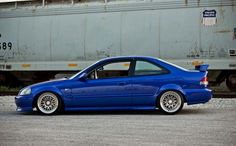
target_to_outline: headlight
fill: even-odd
[[[31,94],[31,88],[27,88],[23,89],[22,91],[20,91],[19,95],[27,95]]]

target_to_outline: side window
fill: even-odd
[[[153,64],[149,62],[143,61],[136,61],[135,71],[134,74],[137,75],[156,75],[168,73],[168,71],[167,70],[163,68]]]
[[[89,74],[88,78],[93,79],[109,78],[120,77],[127,77],[129,74],[130,63],[131,64],[129,61],[124,61],[126,62],[115,62],[107,64],[96,69]]]

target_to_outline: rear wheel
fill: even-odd
[[[59,98],[54,94],[50,92],[46,92],[42,94],[38,97],[36,105],[38,106],[36,106],[38,110],[38,111],[42,112],[41,113],[49,115],[57,113],[60,109],[61,107],[61,103],[60,98]]]
[[[166,114],[174,114],[178,112],[183,108],[184,100],[181,94],[175,91],[167,91],[163,93],[160,97],[158,103],[158,108],[163,112]]]

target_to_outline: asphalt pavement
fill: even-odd
[[[225,99],[219,98],[212,99],[209,103],[191,106],[185,105],[183,109],[179,114],[173,115],[164,115],[159,111],[114,111],[104,112],[100,111],[94,112],[68,112],[58,115],[50,116],[46,116],[36,113],[38,112],[24,113],[15,112],[14,96],[0,96],[0,146],[11,145],[81,145],[87,145],[91,146],[108,145],[160,145],[215,145],[230,146],[236,145],[236,98],[229,98]]]

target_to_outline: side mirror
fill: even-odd
[[[86,73],[82,73],[79,77],[79,80],[82,81],[86,81],[87,77]]]

